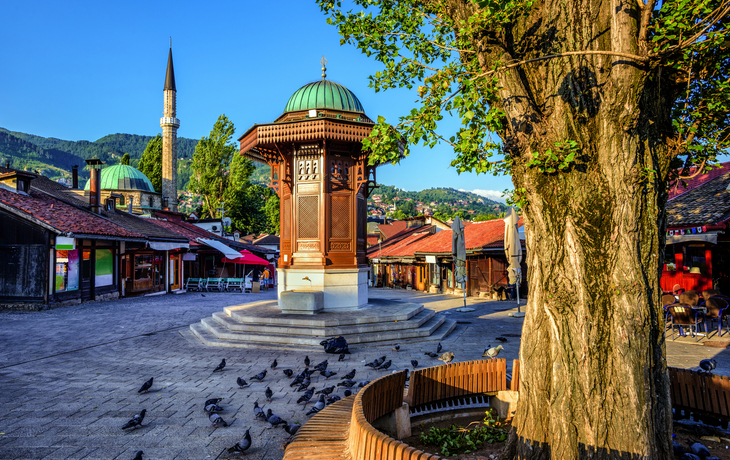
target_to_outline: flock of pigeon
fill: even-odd
[[[340,378],[340,382],[329,386],[325,384],[318,392],[312,384],[312,376],[318,373],[326,381],[339,374],[328,368],[329,364],[327,359],[311,367],[310,358],[306,356],[303,363],[305,368],[295,376],[292,369],[283,369],[282,373],[288,378],[292,379],[290,386],[303,395],[297,399],[297,404],[303,404],[305,409],[315,396],[319,396],[305,416],[311,416],[321,411],[328,405],[340,400],[340,396],[336,394],[340,387],[344,388],[343,397],[347,397],[367,385],[369,381],[355,381],[356,369],[352,370]],[[290,424],[283,418],[273,413],[271,409],[263,410],[255,400],[253,407],[254,420],[270,423],[270,428],[281,427],[289,434],[289,440],[300,428],[299,424]],[[203,408],[214,428],[230,426],[219,413],[224,410],[220,405],[222,398],[212,398],[205,401]],[[227,451],[232,454],[238,453],[245,455],[245,451],[251,447],[252,441],[249,428],[245,433],[243,438]],[[122,426],[122,430],[135,429],[144,427],[143,422],[147,409],[142,409],[140,413],[134,416]],[[453,352],[443,352],[442,344],[438,343],[435,353],[426,351],[425,355],[449,363],[453,361],[455,356]],[[392,360],[386,360],[386,356],[382,356],[364,365],[375,370],[389,370],[393,365]],[[263,382],[270,369],[273,373],[279,367],[276,358],[267,369],[249,378],[250,381]],[[484,352],[483,357],[495,358],[503,348],[500,344],[497,348],[488,347]],[[148,393],[153,384],[154,377],[143,383],[137,393]],[[240,390],[251,385],[240,376],[235,380]],[[272,402],[273,390],[267,385],[264,395],[267,402]],[[214,373],[223,371],[227,365],[224,358],[213,371]],[[143,451],[138,451],[134,460],[142,460]],[[418,366],[418,361],[412,358],[411,364],[415,370]],[[345,353],[339,355],[338,361],[344,361]],[[400,345],[395,345],[393,351],[400,351]],[[502,336],[496,339],[507,342]]]

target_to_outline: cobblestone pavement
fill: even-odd
[[[246,459],[282,459],[286,433],[280,429],[267,429],[267,424],[253,420],[252,407],[254,401],[291,422],[306,422],[305,410],[295,402],[302,393],[295,393],[281,371],[289,367],[298,373],[303,367],[304,352],[203,347],[191,334],[187,326],[230,305],[275,298],[275,292],[257,294],[191,293],[93,303],[40,312],[0,312],[0,459],[132,459],[138,450],[144,450],[144,459],[229,459],[225,448],[233,445],[250,426],[254,443]],[[457,321],[457,329],[443,342],[444,350],[456,353],[456,361],[479,359],[486,345],[497,345],[493,338],[504,335],[508,341],[500,357],[507,358],[508,368],[518,356],[522,320],[507,316],[516,304],[467,299],[474,312],[461,314],[455,311],[463,302],[462,298],[399,290],[371,289],[370,296],[421,303]],[[328,381],[316,374],[311,383],[318,389],[338,383],[341,376],[352,369],[357,369],[355,381],[370,380],[384,373],[364,367],[362,363],[383,355],[393,360],[393,369],[410,367],[410,359],[417,359],[420,367],[441,364],[423,355],[425,351],[435,351],[436,342],[402,342],[397,354],[390,346],[354,346],[344,362],[337,362],[337,356],[324,354],[320,349],[308,353],[313,364],[328,358],[336,376]],[[730,375],[730,353],[724,349],[677,341],[666,345],[669,366],[692,368],[703,358],[715,357],[718,361],[717,373]],[[212,397],[222,397],[223,418],[232,425],[227,428],[213,428],[202,410],[203,401]],[[124,433],[120,427],[143,408],[147,410],[144,428]],[[268,368],[266,379],[239,390],[235,377],[248,378]],[[149,394],[138,394],[136,390],[151,376],[155,382]],[[218,374],[210,371],[225,357],[227,368]],[[268,385],[275,392],[271,403],[265,401],[264,391]],[[276,370],[268,369],[275,357],[280,364]]]

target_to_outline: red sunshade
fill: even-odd
[[[241,257],[234,259],[229,259],[225,257],[221,260],[226,263],[229,263],[253,265],[269,265],[269,262],[255,255],[247,250],[240,251]]]

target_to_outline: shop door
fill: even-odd
[[[479,283],[479,273],[480,273],[478,261],[472,260],[468,262],[468,275],[469,279],[468,288],[468,296],[477,296],[480,290]]]
[[[426,290],[426,286],[427,274],[426,266],[420,265],[417,268],[418,273],[417,278],[417,290],[424,291]]]
[[[180,255],[171,255],[169,260],[170,266],[170,278],[171,290],[175,290],[180,289],[179,271],[180,263]]]
[[[81,292],[82,300],[92,300],[93,286],[93,276],[94,270],[91,250],[87,249],[82,250],[81,273]]]

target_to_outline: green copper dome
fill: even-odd
[[[101,174],[101,189],[122,190],[138,190],[151,192],[155,191],[153,186],[149,178],[136,168],[126,165],[115,165],[102,169]],[[87,182],[84,190],[90,190],[90,181]]]
[[[365,113],[362,105],[354,93],[342,85],[326,80],[322,80],[305,85],[299,89],[292,95],[287,104],[284,112],[289,112],[313,109],[331,109]]]

